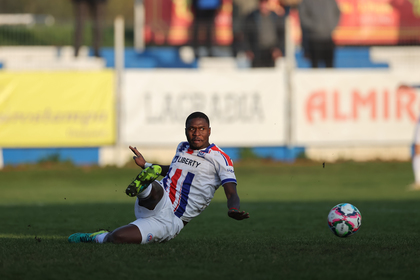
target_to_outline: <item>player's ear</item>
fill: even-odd
[[[209,136],[211,133],[211,127],[209,127]]]

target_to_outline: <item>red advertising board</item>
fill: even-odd
[[[341,12],[340,22],[333,35],[335,42],[339,45],[381,45],[420,44],[420,0],[336,0],[339,5]],[[194,17],[190,8],[190,0],[145,0],[146,20],[146,43],[156,45],[184,45],[191,43],[192,27]],[[219,45],[229,45],[232,41],[231,21],[232,9],[232,0],[222,0],[223,4],[215,20],[215,33],[214,42]],[[298,11],[293,9],[291,13],[293,38],[298,45],[301,40],[301,34]]]
[[[420,43],[420,0],[337,0],[342,14],[339,25],[334,34],[334,38],[338,45],[388,45],[410,43]]]

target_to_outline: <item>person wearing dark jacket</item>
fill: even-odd
[[[213,57],[213,39],[215,31],[215,19],[222,5],[222,0],[192,0],[191,5],[191,9],[194,15],[193,30],[193,36],[192,40],[196,58],[200,57],[198,49],[200,44],[200,29],[204,28],[206,32],[205,43],[207,50],[208,56]]]
[[[270,9],[268,0],[259,0],[259,5],[258,9],[250,13],[245,20],[244,39],[244,43],[247,56],[252,62],[252,68],[263,67],[275,67],[275,63],[276,59],[284,55],[285,41],[285,16],[280,16]]]
[[[299,14],[302,31],[302,40],[304,49],[305,53],[309,58],[311,60],[312,68],[318,68],[320,62],[324,62],[327,68],[332,68],[334,65],[334,58],[335,44],[332,37],[333,32],[337,26],[340,18],[340,10],[335,0],[303,0],[299,6]]]
[[[92,32],[93,38],[92,42],[93,46],[94,56],[100,57],[100,50],[102,42],[103,19],[105,12],[105,5],[108,0],[72,0],[74,6],[75,18],[74,48],[74,55],[76,58],[79,54],[79,50],[82,44],[83,38],[83,31],[84,23],[89,13],[93,21],[92,22],[93,29]]]

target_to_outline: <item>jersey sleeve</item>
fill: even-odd
[[[233,162],[227,154],[220,150],[216,151],[214,151],[215,155],[214,160],[215,158],[215,163],[218,174],[219,177],[221,181],[221,185],[222,185],[229,182],[237,184],[236,176],[234,171]]]

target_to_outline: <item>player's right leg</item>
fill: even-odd
[[[135,215],[137,219],[146,219],[151,217],[158,216],[165,205],[167,206],[163,198],[164,194],[163,188],[160,184],[156,182],[152,182],[148,187],[150,190],[150,194],[145,198],[140,198],[138,195],[135,207]],[[126,243],[134,243],[138,244],[145,243],[147,242],[141,242],[148,237],[140,231],[149,228],[150,220],[149,222],[145,220],[141,221],[137,220],[131,224],[120,227],[109,233],[103,242],[109,242],[117,244]],[[142,226],[138,227],[140,223]]]
[[[139,216],[146,212],[148,216],[153,215],[159,210],[156,207],[162,199],[164,192],[162,187],[154,181],[159,177],[162,170],[160,166],[156,165],[152,165],[141,172],[131,184],[127,187],[126,192],[128,196],[137,196],[136,209],[142,209],[144,211],[138,210],[136,212],[143,212]],[[142,243],[142,236],[138,227],[130,224],[121,227],[109,233],[106,231],[102,231],[91,233],[76,233],[69,236],[68,240],[70,243],[91,242],[103,243],[107,242],[118,243]]]
[[[105,230],[100,230],[102,231],[99,231],[91,233],[75,233],[69,236],[68,241],[68,242],[73,243],[82,243],[80,242],[86,243],[91,242],[95,242],[97,237],[100,235],[106,234],[109,232]]]
[[[138,227],[132,224],[127,224],[129,225],[126,225],[116,229],[108,234],[102,243],[111,242],[109,243],[120,244],[141,244],[142,242],[142,235]]]
[[[138,226],[130,224],[118,228],[110,232],[106,231],[101,231],[93,233],[76,233],[69,236],[68,241],[71,243],[85,243],[89,242],[98,243],[106,243],[108,242],[117,244],[126,243],[142,244],[143,237]],[[136,216],[140,216],[149,217],[155,215],[160,211],[161,207],[156,207],[161,201],[164,194],[163,188],[157,183],[152,183],[150,186],[150,195],[146,198],[141,199],[137,198],[135,209]]]

